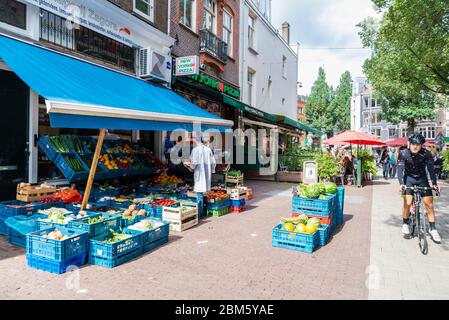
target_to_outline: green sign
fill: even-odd
[[[240,98],[240,90],[230,86],[220,81],[207,76],[203,74],[196,74],[198,75],[194,75],[188,76],[192,79],[196,81],[201,84],[219,91],[224,94],[235,98],[238,99]]]

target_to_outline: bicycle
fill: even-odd
[[[432,187],[421,187],[416,186],[412,187],[405,187],[404,191],[408,189],[413,191],[413,198],[411,210],[410,215],[410,231],[409,238],[413,238],[417,235],[418,236],[419,246],[422,254],[426,255],[428,252],[428,244],[426,234],[427,230],[426,225],[426,214],[423,214],[424,210],[422,202],[421,193],[430,190],[435,191],[437,196],[439,195],[438,190]]]

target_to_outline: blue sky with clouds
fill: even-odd
[[[316,78],[319,66],[324,66],[329,84],[335,87],[338,85],[340,76],[344,71],[349,70],[353,78],[363,75],[362,66],[365,59],[370,56],[370,51],[365,49],[359,50],[307,50],[307,48],[339,48],[343,47],[356,48],[362,47],[360,40],[357,33],[359,29],[355,26],[367,16],[377,16],[370,0],[272,0],[272,24],[279,29],[284,21],[288,21],[291,26],[290,42],[300,42],[299,57],[299,81],[304,86],[298,90],[300,94],[308,94]]]

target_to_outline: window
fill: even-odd
[[[406,128],[402,128],[401,131],[401,137],[406,137],[407,135],[407,129]]]
[[[17,1],[13,0],[0,0],[0,22],[8,24],[12,26],[26,30],[26,13],[27,9],[26,5]]]
[[[422,127],[418,129],[420,133],[421,134],[427,139],[434,139],[435,137],[435,127]]]
[[[255,18],[254,18],[251,16],[249,16],[248,19],[248,47],[254,49],[255,49]]]
[[[375,108],[377,104],[376,105],[376,100],[375,99],[371,99],[371,107],[374,108]]]
[[[365,109],[368,109],[369,105],[369,97],[365,97],[363,98],[364,100],[364,105]]]
[[[195,1],[193,0],[180,0],[181,18],[181,23],[193,30],[195,30]]]
[[[204,13],[204,28],[208,30],[214,34],[216,34],[215,22],[216,20],[216,5],[215,1],[211,0],[204,0],[204,4],[205,8]]]
[[[375,135],[380,137],[381,135],[381,129],[375,129]]]
[[[233,47],[233,18],[231,14],[228,11],[224,10],[223,17],[223,41],[228,45],[227,48],[227,54],[232,57]]]
[[[390,128],[389,131],[389,136],[390,140],[392,138],[396,138],[396,133],[398,131],[394,128]]]
[[[287,76],[287,59],[284,55],[282,58],[282,75],[286,80]]]
[[[144,17],[150,19],[148,20],[153,21],[154,17],[154,0],[134,0],[134,11],[140,15],[144,16]]]
[[[247,81],[248,89],[248,103],[251,107],[253,104],[253,100],[254,82],[254,76],[255,72],[250,69],[248,69]]]

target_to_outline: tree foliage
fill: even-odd
[[[349,71],[347,71],[342,74],[340,79],[340,83],[336,90],[334,94],[331,102],[329,106],[327,114],[331,115],[328,119],[333,122],[328,125],[337,129],[339,132],[351,129],[350,128],[350,119],[351,105],[350,101],[352,94],[352,79]]]
[[[330,101],[331,97],[331,93],[330,88],[326,81],[326,77],[325,70],[320,66],[317,79],[312,86],[311,93],[308,98],[306,104],[306,115],[307,119],[312,126],[313,127],[319,129],[324,129],[327,133],[327,128],[328,122],[326,119],[326,114]]]
[[[374,5],[383,15],[379,22],[372,18],[368,18],[359,24],[361,28],[360,35],[363,45],[372,49],[372,56],[364,63],[364,71],[373,87],[375,96],[384,102],[383,110],[388,120],[394,122],[407,121],[411,127],[418,120],[434,117],[435,95],[449,95],[449,0],[373,0]]]

